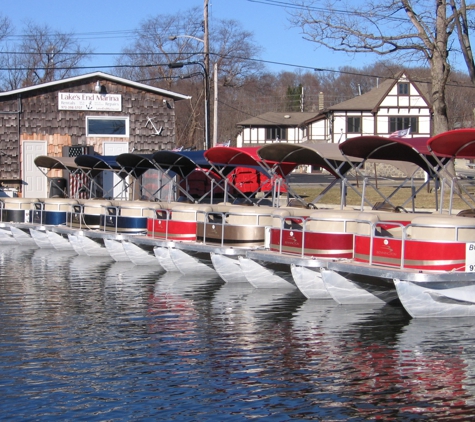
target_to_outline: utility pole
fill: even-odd
[[[214,69],[213,73],[214,77],[214,107],[213,114],[214,118],[213,125],[213,142],[212,147],[216,146],[218,142],[218,87],[218,66],[216,62],[214,64]]]
[[[206,79],[205,82],[205,104],[206,110],[205,116],[206,122],[205,127],[207,127],[207,130],[205,142],[206,142],[205,149],[209,149],[211,147],[210,140],[210,130],[209,132],[210,124],[210,82],[209,77],[210,79],[209,42],[208,13],[208,6],[209,0],[204,0],[204,62]]]

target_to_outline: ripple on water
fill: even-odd
[[[473,322],[467,319],[445,320],[411,320],[400,306],[344,307],[329,301],[308,301],[296,290],[257,290],[245,283],[231,285],[211,275],[193,277],[164,272],[157,267],[136,266],[129,262],[116,262],[106,257],[86,257],[31,248],[0,246],[0,394],[0,411],[4,419],[45,420],[57,419],[118,420],[213,420],[265,418],[275,420],[358,420],[379,418],[401,420],[468,419],[474,412],[475,379]]]

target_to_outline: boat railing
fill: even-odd
[[[419,262],[421,270],[427,266],[424,262],[436,261],[441,260],[441,248],[448,248],[454,250],[459,245],[464,252],[466,247],[473,245],[471,250],[475,250],[475,224],[470,224],[467,218],[449,215],[435,214],[421,216],[411,215],[412,219],[408,223],[376,218],[369,219],[364,217],[359,221],[359,228],[355,238],[355,248],[359,253],[359,259],[366,262],[370,265],[385,265],[402,269],[415,268],[414,262]],[[368,251],[363,251],[361,244],[366,245]],[[432,250],[438,255],[430,256]],[[388,230],[389,226],[394,230]]]
[[[272,225],[272,207],[262,207],[231,205],[214,205],[210,211],[199,211],[203,216],[198,227],[198,238],[204,243],[218,244],[222,246],[229,244],[248,246],[259,244],[264,247],[266,236],[266,229]]]
[[[101,205],[103,209],[103,218],[101,222],[101,231],[112,231],[116,234],[122,233],[137,234],[145,234],[147,231],[147,219],[155,217],[155,211],[163,206],[159,202],[118,200],[112,201],[110,205],[106,204]]]
[[[71,219],[71,214],[73,210],[73,206],[78,204],[77,199],[65,198],[45,198],[37,201],[32,204],[31,216],[30,218],[31,222],[40,224],[68,225],[68,214]],[[48,214],[60,214],[58,213],[65,214],[60,218],[48,218]]]
[[[0,222],[11,222],[20,223],[29,222],[30,212],[32,209],[34,203],[39,200],[36,198],[5,197],[0,199]]]
[[[196,240],[197,228],[196,226],[199,221],[204,221],[204,213],[212,210],[209,204],[191,204],[176,202],[171,203],[162,203],[160,207],[154,210],[153,217],[149,219],[150,225],[151,226],[148,230],[148,236],[155,238],[167,240]],[[159,235],[157,235],[157,229],[159,229]]]
[[[105,207],[112,205],[110,200],[96,199],[79,199],[77,204],[73,204],[67,224],[72,228],[78,228],[81,230],[99,230],[102,228],[101,219],[106,213]]]
[[[152,223],[152,229],[147,232],[148,236],[152,237],[153,239],[158,238],[163,238],[168,239],[168,221],[170,220],[171,210],[169,209],[163,208],[159,208],[155,210],[154,217],[150,219]],[[165,221],[164,228],[164,236],[156,236],[156,232],[155,230],[156,224],[154,223],[158,220],[163,221]]]
[[[359,211],[351,210],[309,210],[311,215],[307,215],[304,211],[281,210],[273,215],[273,220],[272,231],[278,231],[278,252],[300,255],[301,257],[318,255],[318,252],[313,253],[309,253],[309,247],[308,243],[312,237],[321,236],[342,235],[347,234],[351,235],[351,244],[357,226]],[[291,253],[284,243],[284,236],[287,232],[293,240],[292,251]],[[331,254],[331,250],[325,250],[322,246],[321,254],[325,256]]]

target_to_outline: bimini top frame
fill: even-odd
[[[114,189],[122,183],[121,190],[116,197],[122,196],[122,194],[126,193],[129,186],[125,179],[127,176],[127,172],[116,162],[116,156],[83,155],[75,157],[75,163],[82,168],[87,169],[87,173],[91,180],[93,186],[90,187],[90,194],[92,194],[93,187],[94,186],[103,191],[102,197],[112,197]],[[110,171],[118,175],[121,180],[114,184],[110,190],[104,192],[103,189],[94,179],[99,173],[104,171]]]
[[[152,160],[152,154],[145,154],[123,153],[116,156],[116,161],[121,167],[123,172],[125,172],[130,176],[134,178],[140,184],[141,192],[141,196],[150,196],[152,199],[157,192],[152,192],[147,190],[145,186],[140,182],[140,178],[143,174],[149,170],[157,170],[156,166]],[[135,198],[135,184],[133,184],[133,192],[132,197]]]
[[[34,163],[50,182],[50,186],[53,185],[63,192],[64,197],[71,196],[55,182],[54,178],[48,176],[48,171],[53,170],[65,170],[69,171],[71,176],[79,178],[81,186],[76,191],[76,196],[78,196],[82,188],[87,191],[83,193],[89,192],[90,190],[91,177],[87,174],[89,169],[78,166],[73,157],[61,157],[39,156],[35,158]],[[47,168],[47,171],[42,170]]]
[[[248,203],[258,205],[266,199],[266,195],[254,201],[252,199],[255,195],[265,184],[270,183],[272,188],[268,190],[272,195],[271,206],[277,206],[279,202],[278,199],[281,189],[282,181],[286,184],[286,191],[290,194],[290,188],[285,182],[285,177],[296,167],[296,163],[284,163],[279,167],[275,167],[276,163],[262,159],[258,154],[259,147],[246,147],[242,148],[217,146],[209,149],[205,153],[206,158],[217,172],[221,175],[226,184],[226,190],[229,183]],[[231,182],[227,176],[238,168],[249,168],[261,173],[266,177],[266,180],[262,183],[251,193],[244,193],[236,184]]]
[[[471,128],[448,131],[437,135],[429,139],[427,144],[428,148],[433,155],[439,162],[444,171],[440,175],[441,180],[447,176],[450,180],[450,212],[452,209],[453,197],[456,193],[469,208],[474,210],[475,198],[466,187],[464,183],[459,183],[457,175],[452,173],[452,168],[447,164],[451,162],[455,163],[455,159],[475,159],[475,129]],[[465,194],[472,202],[467,201],[463,194]],[[443,198],[443,190],[441,193],[441,202]],[[445,163],[440,157],[446,158]],[[444,187],[444,183],[442,183],[441,187]]]
[[[162,171],[171,177],[171,180],[175,180],[175,175],[179,176],[186,185],[185,189],[175,181],[175,186],[177,190],[192,202],[200,202],[204,201],[206,197],[210,196],[212,201],[213,188],[197,200],[188,192],[189,178],[194,171],[202,171],[205,176],[210,179],[212,188],[215,181],[211,175],[211,166],[204,156],[204,151],[200,150],[198,151],[161,151],[155,152],[152,156],[152,161],[157,169]],[[159,190],[166,186],[164,185]]]
[[[406,204],[412,201],[412,210],[415,211],[415,198],[418,192],[422,190],[437,174],[439,163],[430,152],[427,146],[428,137],[411,138],[389,138],[377,136],[360,136],[348,139],[339,145],[340,150],[345,157],[359,157],[362,161],[357,165],[352,167],[364,180],[363,191],[363,201],[373,206],[365,197],[366,186],[371,186],[381,197],[385,203],[397,208],[399,208],[391,202],[391,198],[410,181],[411,183],[411,196],[400,206],[404,208]],[[391,194],[387,196],[383,194],[376,184],[369,181],[368,177],[361,172],[365,163],[388,163],[400,169],[405,175],[405,179],[397,185]],[[414,178],[415,173],[418,169],[422,169],[427,175],[423,184],[416,189]],[[435,206],[438,207],[437,192],[435,188]]]
[[[277,143],[268,145],[261,147],[258,151],[259,156],[264,160],[275,163],[273,167],[280,168],[288,163],[293,163],[294,166],[303,165],[309,165],[323,168],[336,178],[307,206],[311,206],[320,201],[322,197],[338,183],[342,182],[341,197],[340,207],[345,206],[346,192],[346,174],[352,167],[351,163],[343,156],[337,144],[333,144],[322,142],[305,142],[299,144]],[[360,196],[359,192],[350,184],[349,186]]]

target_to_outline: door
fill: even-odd
[[[23,141],[23,181],[26,183],[23,187],[23,197],[28,198],[47,198],[47,178],[38,168],[35,164],[34,161],[37,156],[43,155],[47,155],[47,141]]]
[[[127,191],[125,189],[126,185],[114,172],[110,171],[104,171],[103,176],[103,186],[104,196],[113,198],[118,199],[128,199]],[[120,154],[129,152],[129,146],[128,142],[103,142],[103,154],[106,156],[116,156]]]

